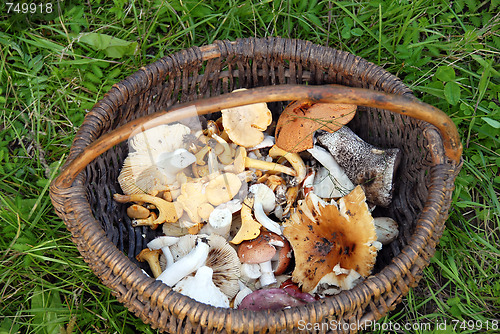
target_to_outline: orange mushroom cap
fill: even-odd
[[[292,274],[292,280],[301,285],[304,292],[312,292],[323,277],[333,272],[336,265],[347,270],[354,270],[362,276],[367,277],[371,272],[376,260],[377,248],[373,244],[376,240],[375,227],[365,199],[365,195],[361,187],[357,186],[353,191],[339,200],[338,207],[334,204],[323,205],[317,201],[315,203],[313,193],[309,193],[288,220],[283,224],[284,228],[283,233],[292,246],[295,258],[295,268]],[[347,275],[343,274],[336,277],[336,282],[340,282]]]
[[[357,106],[349,104],[316,103],[309,101],[302,100],[293,102],[286,107],[280,116],[277,123],[275,135],[276,139],[276,145],[286,151],[295,153],[300,152],[313,147],[313,135],[316,130],[324,130],[330,132],[334,132],[350,121],[354,117]]]

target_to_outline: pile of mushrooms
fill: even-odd
[[[124,194],[115,194],[114,199],[121,203],[130,203],[126,213],[132,220],[132,226],[161,227],[162,234],[151,241],[136,257],[138,261],[148,262],[151,275],[177,291],[200,302],[215,306],[257,310],[280,308],[301,305],[351,288],[371,274],[379,250],[397,238],[399,225],[389,217],[371,217],[374,206],[388,207],[392,199],[394,174],[399,162],[399,149],[379,149],[363,141],[345,125],[354,117],[356,106],[295,101],[285,108],[278,120],[273,123],[272,114],[265,102],[223,110],[218,121],[208,120],[202,130],[193,130],[181,123],[158,126],[136,135],[129,140],[130,152],[124,162],[118,181]]]

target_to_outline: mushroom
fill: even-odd
[[[258,103],[221,110],[222,116],[222,123],[225,131],[231,140],[233,142],[240,146],[247,147],[252,147],[258,145],[264,138],[263,130],[264,132],[272,121],[272,113],[267,107],[267,103]]]
[[[199,209],[203,204],[208,202],[205,192],[205,185],[198,179],[197,181],[184,183],[181,186],[181,194],[178,196],[176,201],[181,205],[183,209],[188,215],[190,219],[193,223],[197,224],[201,222],[201,218],[198,212]]]
[[[282,157],[286,159],[292,166],[296,172],[296,180],[299,185],[304,179],[306,175],[306,167],[301,157],[296,153],[288,152],[275,145],[269,150],[269,155],[273,158]]]
[[[229,308],[229,299],[212,281],[213,270],[207,266],[201,266],[196,272],[195,277],[186,277],[174,286],[174,290],[199,302],[216,307],[220,307]]]
[[[233,159],[231,149],[229,145],[224,139],[219,136],[215,134],[212,137],[223,147],[223,151],[219,154],[217,154],[220,162],[224,165],[228,165],[232,163]]]
[[[177,237],[165,236],[161,236],[154,239],[147,244],[147,247],[152,250],[156,250],[161,249],[162,252],[166,260],[166,267],[168,267],[174,263],[174,260],[169,247],[175,244],[180,239]],[[157,277],[158,275],[154,276]]]
[[[241,302],[245,297],[253,292],[252,290],[239,281],[240,290],[235,297],[233,303],[233,308],[236,309],[237,309]]]
[[[259,264],[261,273],[259,280],[261,286],[266,286],[275,283],[276,281],[273,271],[271,261],[276,253],[276,249],[272,242],[278,240],[273,238],[268,234],[262,232],[258,237],[252,240],[242,242],[238,248],[238,256],[241,262],[241,263],[252,264]]]
[[[182,214],[178,206],[171,202],[168,202],[161,198],[145,194],[134,194],[128,195],[114,194],[113,196],[114,200],[120,203],[135,202],[145,202],[154,204],[159,211],[159,216],[154,220],[152,224],[161,224],[165,222],[169,223],[177,221]],[[136,225],[140,225],[141,221],[139,218]]]
[[[253,207],[255,218],[260,224],[270,231],[275,233],[279,235],[282,233],[280,225],[276,222],[270,219],[267,214],[275,208],[276,204],[276,198],[274,192],[270,188],[263,184],[254,184],[249,188],[249,192],[254,195],[254,202]]]
[[[220,235],[226,239],[229,235],[230,230],[232,221],[232,212],[227,208],[222,208],[216,207],[210,214],[208,218],[208,224],[201,229],[200,233],[205,234],[209,234],[214,233]]]
[[[348,104],[316,103],[302,100],[293,102],[286,107],[280,116],[277,123],[275,134],[277,146],[288,152],[300,152],[313,147],[313,136],[315,131],[320,130],[324,130],[330,132],[334,132],[347,123],[354,117],[357,106]]]
[[[393,184],[396,170],[400,161],[400,150],[396,148],[382,150],[365,142],[347,127],[343,127],[334,133],[326,133],[319,136],[318,141],[322,144],[327,147],[333,157],[344,170],[347,175],[352,182],[363,187],[369,202],[386,208],[392,202]]]
[[[346,270],[353,270],[362,277],[368,277],[374,265],[377,253],[375,228],[373,223],[373,219],[368,209],[365,196],[361,187],[357,186],[353,191],[339,200],[338,207],[335,202],[329,204],[319,202],[319,198],[311,193],[303,200],[284,224],[283,234],[291,244],[294,252],[295,262],[295,268],[292,274],[292,280],[302,286],[302,291],[312,293],[318,288],[319,283],[333,285],[337,290],[346,286],[342,281],[353,278],[343,272],[339,273],[333,270],[338,265]]]
[[[320,168],[314,182],[314,190],[315,194],[323,198],[336,198],[344,196],[354,189],[354,185],[344,171],[335,160],[331,154],[320,146],[314,145],[313,148],[307,150],[312,156],[316,160],[324,167]]]
[[[162,272],[161,266],[160,265],[159,258],[161,251],[159,250],[152,250],[148,248],[144,248],[136,257],[136,260],[140,262],[148,262],[149,265],[154,277],[158,277]]]
[[[198,237],[196,240],[196,246],[186,255],[166,268],[156,279],[161,281],[165,284],[172,287],[183,278],[188,275],[194,272],[199,268],[204,265],[207,259],[209,251],[209,247],[207,239],[203,237]]]
[[[254,204],[254,199],[246,197],[243,202],[240,215],[241,217],[241,226],[237,233],[234,237],[230,242],[234,244],[240,244],[242,241],[254,239],[256,237],[260,234],[260,229],[262,225],[257,221],[253,219],[252,214],[252,208]]]
[[[223,173],[210,181],[207,185],[205,189],[205,194],[207,199],[212,205],[217,206],[223,203],[230,201],[237,194],[243,184],[237,175],[232,173]]]
[[[240,263],[235,249],[222,237],[215,234],[210,235],[200,235],[207,240],[209,247],[209,251],[204,265],[210,267],[213,271],[213,283],[225,294],[231,299],[239,292],[238,279],[240,276]],[[174,259],[182,260],[195,246],[196,239],[201,236],[187,235],[180,238],[178,242],[170,248]]]
[[[399,233],[398,227],[398,223],[390,217],[376,217],[374,219],[375,231],[377,236],[377,240],[384,245],[386,245],[390,243],[396,239]]]
[[[173,154],[177,149],[184,149],[186,145],[184,141],[184,136],[189,135],[191,130],[187,127],[181,124],[175,124],[171,125],[161,125],[139,133],[130,139],[129,143],[131,150],[124,162],[118,178],[118,181],[125,195],[145,193],[150,193],[155,190],[159,191],[164,190],[165,186],[169,183],[172,175],[177,170],[187,167],[192,159],[192,154],[185,150],[179,151],[174,155],[170,156],[173,160],[169,160],[169,154]]]
[[[133,204],[127,208],[127,214],[130,218],[137,219],[144,219],[149,217],[150,215],[150,211],[146,208],[140,205],[136,204]]]
[[[247,148],[247,151],[252,151],[259,150],[265,148],[272,147],[275,143],[275,137],[273,136],[265,135],[264,139],[258,144],[252,147]]]
[[[286,290],[278,288],[268,288],[264,289],[260,289],[255,291],[243,298],[237,309],[247,309],[252,311],[273,310],[279,310],[285,308],[304,305],[310,300],[303,300],[290,295]]]

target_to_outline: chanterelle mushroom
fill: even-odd
[[[292,275],[293,281],[302,285],[303,292],[314,292],[320,282],[342,287],[342,282],[348,275],[345,271],[333,270],[338,266],[344,270],[351,270],[366,278],[374,266],[377,253],[376,236],[372,217],[367,206],[364,193],[361,187],[357,186],[353,191],[339,200],[338,207],[334,204],[324,205],[315,200],[312,192],[307,196],[284,224],[284,236],[288,239],[292,246],[295,258],[295,268]]]
[[[307,101],[295,101],[285,108],[278,120],[275,133],[276,137],[276,145],[286,151],[291,152],[300,152],[313,147],[313,135],[316,130],[324,130],[330,132],[334,132],[347,123],[354,117],[357,106],[348,104],[340,104],[318,103]]]
[[[233,142],[240,146],[247,147],[253,147],[260,143],[264,138],[263,130],[264,132],[272,121],[272,113],[267,107],[267,103],[258,103],[222,110],[222,122],[225,131]]]

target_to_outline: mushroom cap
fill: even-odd
[[[316,130],[324,130],[330,132],[334,132],[347,123],[354,117],[357,106],[349,104],[316,103],[309,101],[301,100],[293,102],[287,106],[280,116],[278,120],[275,133],[277,146],[289,152],[300,152],[313,147],[313,135]]]
[[[160,236],[150,241],[147,245],[148,248],[153,250],[158,249],[160,249],[164,247],[169,247],[173,245],[179,241],[179,237],[165,236]]]
[[[266,103],[256,103],[222,110],[222,122],[224,129],[231,140],[239,146],[248,147],[252,147],[258,145],[264,138],[263,130],[264,132],[272,121],[272,113],[268,108]]]
[[[159,164],[161,157],[170,152],[180,149],[184,149],[186,145],[184,140],[184,136],[189,135],[191,131],[189,127],[181,124],[174,124],[170,125],[161,125],[138,133],[129,140],[130,151],[123,164],[118,180],[121,188],[126,195],[144,193],[150,193],[156,190],[160,191],[165,190],[167,185],[172,181],[170,175],[166,175]],[[191,157],[182,151],[181,156],[177,157],[177,160],[182,157],[189,159]]]
[[[376,237],[373,219],[368,209],[365,195],[361,187],[357,186],[353,191],[339,200],[338,206],[331,204],[323,205],[318,203],[314,204],[309,193],[288,220],[283,224],[284,228],[283,233],[291,244],[294,252],[295,262],[295,268],[292,274],[293,281],[302,284],[303,292],[311,292],[325,275],[331,273],[337,264],[342,268],[354,270],[362,276],[367,277],[371,272],[376,260],[377,250],[374,244]],[[338,276],[340,280],[343,276]]]
[[[278,235],[274,233],[266,231],[262,231],[255,239],[243,241],[238,248],[238,257],[242,263],[255,264],[261,263],[269,261],[273,258],[277,251],[274,245],[280,242],[283,243],[283,239]]]
[[[241,187],[242,183],[240,179],[236,174],[230,173],[222,173],[210,181],[207,185],[205,189],[205,195],[208,200],[212,205],[217,206],[223,203],[230,201],[237,194]]]
[[[253,194],[256,202],[260,202],[265,212],[268,213],[274,209],[276,205],[276,197],[272,189],[266,185],[261,183],[250,185],[249,192]]]
[[[209,236],[206,236],[210,247],[208,256],[205,265],[213,269],[213,283],[225,294],[231,299],[236,295],[239,290],[238,279],[240,276],[240,262],[234,248],[222,237],[213,233]],[[179,241],[170,248],[172,254],[175,261],[187,255],[195,246],[196,240],[201,235],[185,235],[179,239]]]
[[[185,148],[184,136],[188,135],[192,132],[190,128],[182,124],[173,124],[169,125],[160,125],[138,133],[130,139],[129,144],[134,151],[142,151],[156,153],[171,152],[179,148]]]
[[[197,271],[195,275],[186,277],[175,285],[173,290],[183,294],[199,302],[218,307],[229,308],[229,301],[228,296],[223,293],[214,283],[212,279],[213,277],[213,270],[207,266],[202,266]]]

